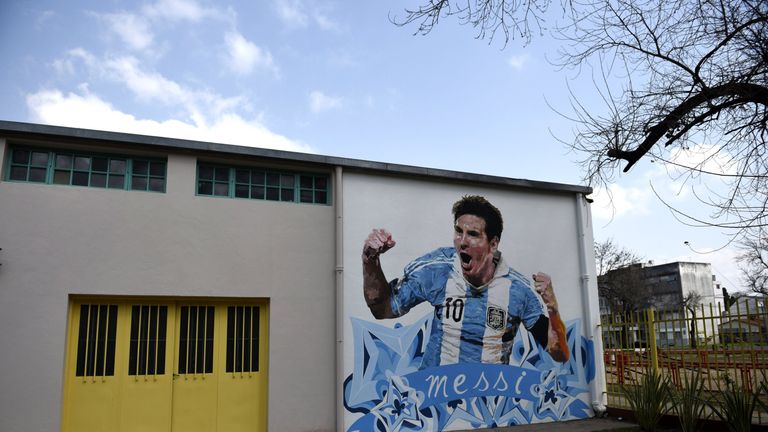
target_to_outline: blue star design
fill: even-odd
[[[550,417],[556,420],[560,420],[564,415],[571,399],[570,395],[560,387],[560,380],[554,370],[551,370],[542,374],[542,383],[538,388],[538,392],[539,400],[537,406],[537,415],[539,418]]]
[[[351,407],[359,407],[370,408],[374,405],[369,402],[382,399],[382,395],[391,376],[402,376],[418,371],[428,335],[433,314],[429,314],[411,325],[405,326],[396,325],[394,329],[375,323],[352,318],[354,338],[354,372],[348,387],[345,391],[346,403]]]
[[[384,399],[376,406],[371,411],[379,420],[384,427],[384,431],[412,430],[422,430],[422,424],[419,411],[420,402],[416,390],[410,387],[399,377],[393,376],[390,382]]]

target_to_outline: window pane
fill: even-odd
[[[132,305],[131,322],[129,344],[129,350],[128,373],[130,375],[137,375],[137,363],[139,339],[139,330],[140,306]]]
[[[180,321],[178,359],[178,370],[179,374],[186,374],[188,337],[189,323],[189,307],[182,305],[180,313]]]
[[[14,149],[13,153],[12,162],[16,164],[28,164],[29,162],[30,152],[26,150]]]
[[[144,177],[133,176],[132,179],[132,184],[131,186],[133,190],[147,190],[147,179]]]
[[[74,168],[78,170],[86,170],[86,171],[90,169],[91,160],[90,157],[85,157],[77,156],[74,160]]]
[[[259,321],[260,317],[260,310],[257,306],[253,308],[251,327],[252,327],[251,333],[252,337],[251,346],[251,371],[259,371],[259,335],[260,325]]]
[[[45,175],[47,171],[45,168],[30,168],[29,171],[29,181],[36,182],[41,182],[39,183],[45,182]]]
[[[267,194],[266,196],[267,200],[279,201],[279,189],[277,188],[267,188]]]
[[[251,198],[256,199],[263,199],[265,198],[264,187],[262,186],[253,186],[251,189]]]
[[[236,175],[235,180],[237,183],[249,183],[250,181],[250,170],[241,169],[237,169],[236,171]]]
[[[108,187],[111,188],[121,188],[119,189],[125,188],[125,181],[124,176],[120,175],[110,175],[109,178],[108,183]]]
[[[155,176],[165,176],[165,163],[161,162],[152,162],[150,165],[150,175]]]
[[[315,194],[315,203],[323,204],[327,204],[328,203],[327,198],[327,192],[321,191],[316,191]]]
[[[227,168],[215,168],[215,180],[218,181],[228,181],[229,179],[229,169]]]
[[[89,184],[93,187],[106,187],[106,185],[107,179],[106,174],[92,174],[91,179],[91,184]]]
[[[293,189],[284,189],[282,190],[281,191],[281,201],[293,201],[294,199],[294,193]]]
[[[149,172],[148,169],[149,161],[135,160],[133,163],[133,173],[136,174],[145,175]]]
[[[13,180],[19,180],[26,181],[27,177],[27,168],[25,167],[13,167],[11,168],[10,179]]]
[[[33,182],[45,182],[46,173],[46,169],[44,168],[30,168],[28,181]]]
[[[114,376],[114,361],[117,313],[117,305],[81,305],[80,312],[76,366],[76,376]]]
[[[255,185],[261,185],[265,184],[264,180],[265,180],[265,171],[255,170],[252,173],[251,183]]]
[[[212,373],[213,360],[213,356],[214,348],[213,350],[214,336],[214,307],[210,306],[207,309],[206,329],[205,352],[205,373]]]
[[[165,374],[165,354],[167,321],[167,306],[161,306],[159,310],[158,335],[157,346],[157,365],[156,374]]]
[[[104,368],[105,358],[104,358],[106,343],[107,317],[107,305],[99,305],[99,317],[96,328],[96,336],[97,340],[96,347],[95,369],[94,374],[97,376],[104,376]]]
[[[109,308],[107,343],[105,375],[112,376],[114,375],[114,367],[116,340],[117,309],[117,305],[110,305]]]
[[[327,189],[327,177],[322,176],[318,176],[316,177],[315,178],[315,188],[318,189]]]
[[[92,160],[92,170],[95,171],[106,172],[107,170],[108,162],[106,158],[94,157]]]
[[[55,170],[53,182],[56,184],[66,184],[66,185],[70,184],[70,171],[65,171],[57,170],[56,172]]]
[[[228,196],[229,194],[229,188],[228,184],[218,183],[214,185],[214,195],[219,196]]]
[[[88,184],[88,180],[89,174],[86,172],[74,172],[73,174],[72,181],[72,185],[87,186]]]
[[[239,198],[248,198],[249,196],[249,189],[250,189],[248,185],[241,185],[239,184],[235,186],[235,196]]]
[[[265,183],[269,186],[279,186],[280,178],[280,174],[268,173],[266,176],[267,183]]]
[[[115,159],[111,159],[110,162],[109,172],[113,174],[125,174],[126,168],[126,162],[125,160]]]
[[[45,152],[33,152],[31,158],[31,165],[40,166],[46,166],[48,162],[49,153]]]
[[[293,175],[287,175],[283,174],[285,175],[281,175],[281,186],[284,188],[293,188],[294,186],[295,180],[295,176]]]
[[[165,181],[166,180],[162,179],[151,178],[150,181],[149,186],[149,190],[155,192],[163,192],[165,188]]]
[[[71,169],[72,167],[72,156],[70,155],[56,155],[56,167],[58,168],[67,169]]]
[[[306,176],[302,175],[300,178],[300,186],[301,188],[310,189],[313,187],[313,178],[310,176]]]
[[[87,339],[87,334],[90,308],[86,305],[81,305],[80,312],[80,317],[78,333],[78,341],[76,367],[76,376],[85,376],[85,363]]]
[[[212,195],[213,191],[213,187],[211,182],[204,182],[202,181],[198,183],[198,194],[205,195]]]
[[[234,334],[235,330],[235,307],[232,306],[228,306],[227,321],[226,353],[226,372],[234,372],[234,352],[235,338]]]
[[[199,179],[204,180],[212,180],[213,178],[213,168],[209,166],[200,166],[199,169]]]
[[[309,190],[301,190],[300,197],[300,201],[304,203],[312,203],[313,201],[313,191]]]

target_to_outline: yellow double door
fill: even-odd
[[[267,378],[268,306],[266,302],[242,301],[218,301],[190,302],[125,299],[117,301],[106,297],[71,300],[65,372],[62,429],[71,432],[124,431],[267,431]]]

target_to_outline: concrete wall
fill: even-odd
[[[0,350],[0,431],[53,431],[59,429],[68,299],[73,294],[156,296],[268,298],[270,307],[269,412],[270,431],[333,430],[335,421],[332,391],[335,382],[334,323],[334,215],[332,206],[272,202],[195,196],[196,155],[142,152],[145,156],[168,157],[167,190],[165,194],[0,181]],[[8,150],[0,144],[0,152]]]

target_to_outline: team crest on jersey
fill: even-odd
[[[491,306],[487,311],[487,316],[486,325],[491,328],[495,330],[500,330],[504,328],[505,320],[505,312],[503,309]]]

